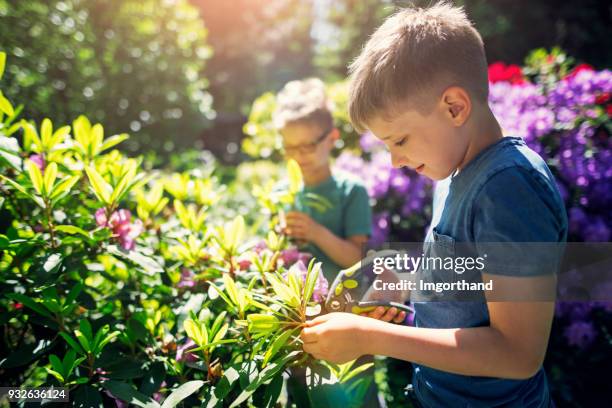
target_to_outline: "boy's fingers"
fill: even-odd
[[[394,318],[396,319],[392,320],[396,323],[401,323],[405,320],[406,316],[406,312],[402,311]]]
[[[306,344],[311,343],[315,343],[317,340],[317,336],[314,328],[311,328],[307,327],[301,330],[303,331],[300,333],[300,337],[302,341]]]
[[[376,308],[376,309],[369,313],[369,317],[375,318],[376,319],[380,319],[383,315],[385,311],[385,309],[381,306],[380,306]]]
[[[382,320],[389,322],[395,318],[398,312],[398,309],[394,307],[392,307],[388,309],[382,318]]]

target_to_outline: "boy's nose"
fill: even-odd
[[[391,154],[391,158],[392,166],[395,168],[400,168],[405,166],[408,164],[408,160],[405,158],[399,155],[392,152]]]

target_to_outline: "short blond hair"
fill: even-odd
[[[463,86],[472,98],[486,102],[488,91],[487,63],[482,38],[467,17],[462,7],[457,7],[445,2],[439,2],[428,8],[405,8],[390,16],[373,34],[358,57],[350,65],[349,101],[348,106],[351,121],[356,130],[364,131],[375,114],[387,119],[398,113],[399,105],[425,113],[431,111],[436,97],[451,85]]]
[[[324,83],[319,78],[306,78],[308,79],[289,81],[276,96],[276,108],[273,114],[273,121],[276,129],[282,129],[291,124],[296,124],[315,125],[319,127],[324,131],[333,128],[332,104],[327,97]]]

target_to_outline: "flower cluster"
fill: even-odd
[[[131,223],[131,214],[129,210],[121,209],[114,212],[108,218],[107,216],[106,209],[100,207],[95,214],[95,219],[98,226],[110,228],[115,238],[117,238],[122,248],[129,250],[134,249],[136,238],[143,232],[143,222],[139,219]]]

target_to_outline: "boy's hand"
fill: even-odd
[[[386,310],[383,306],[379,306],[371,312],[361,313],[361,316],[369,317],[388,322],[399,323],[397,324],[404,322],[406,315],[406,311],[401,311],[394,307],[392,307]]]
[[[285,233],[290,236],[299,239],[309,242],[313,242],[321,226],[307,215],[301,212],[291,211],[286,214],[286,224]]]
[[[303,342],[303,350],[316,358],[339,364],[353,360],[367,353],[364,347],[365,341],[361,340],[367,335],[367,327],[373,321],[365,317],[349,313],[329,313],[318,317],[305,323],[306,327],[302,331],[300,336]]]

